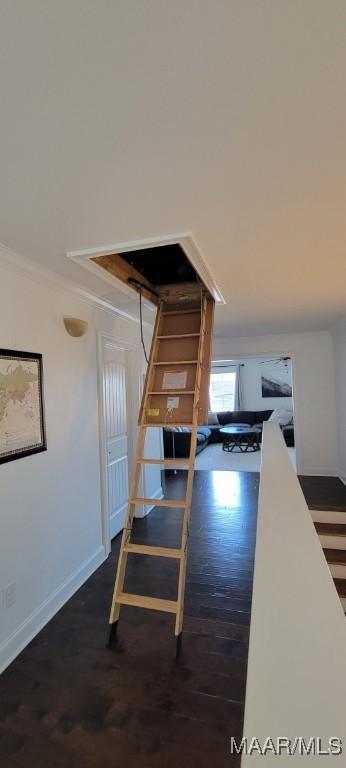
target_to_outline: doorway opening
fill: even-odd
[[[297,433],[294,408],[294,362],[290,354],[239,357],[235,359],[214,361],[211,368],[210,387],[210,409],[208,419],[208,436],[196,458],[195,469],[230,470],[256,472],[260,472],[262,434],[263,423],[269,420],[279,424],[288,450],[293,467],[297,470],[297,458],[296,451]]]

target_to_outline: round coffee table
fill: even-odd
[[[259,438],[261,430],[257,428],[246,426],[231,426],[220,429],[223,439],[223,443],[222,448],[224,451],[231,452],[237,448],[238,448],[240,452],[251,452],[258,451],[260,447]]]

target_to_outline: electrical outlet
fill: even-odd
[[[11,607],[15,604],[16,600],[16,583],[11,583],[6,586],[3,591],[3,605],[5,610],[9,609]]]

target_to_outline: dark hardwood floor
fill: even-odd
[[[122,608],[119,624],[119,645],[106,649],[107,624],[119,542],[115,540],[111,556],[75,595],[5,672],[0,679],[0,764],[7,768],[162,768],[201,768],[239,766],[240,758],[230,755],[230,737],[242,734],[255,542],[259,477],[258,473],[196,471],[191,524],[182,654],[175,662],[174,620],[172,616],[128,607]],[[169,598],[176,596],[177,562],[162,559],[131,555],[126,589]],[[179,544],[181,510],[156,507],[149,516],[135,523],[134,540],[175,547]],[[183,496],[184,476],[166,473],[166,495]]]

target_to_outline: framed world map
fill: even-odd
[[[0,464],[9,461],[46,450],[46,434],[44,417],[42,355],[10,350],[0,349]]]

